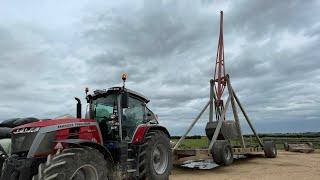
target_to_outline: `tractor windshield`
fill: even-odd
[[[93,101],[93,115],[97,122],[110,121],[112,116],[113,115],[117,116],[117,96],[115,95],[110,95],[108,96],[99,98]]]
[[[113,94],[104,97],[100,97],[94,100],[93,101],[91,105],[92,112],[91,113],[94,119],[98,122],[102,135],[104,141],[111,140],[115,140],[119,137],[117,132],[116,134],[116,132],[112,130],[112,122],[117,119],[118,115],[117,104],[117,95]]]

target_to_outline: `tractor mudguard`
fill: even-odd
[[[94,148],[98,150],[98,151],[104,155],[105,159],[109,159],[113,164],[113,158],[109,150],[105,147],[95,142],[89,140],[83,139],[66,139],[62,140],[54,141],[58,143],[60,143],[58,142],[71,145],[82,146],[84,146]]]
[[[145,140],[146,135],[151,131],[160,131],[167,135],[170,140],[170,135],[167,129],[164,127],[158,124],[140,124],[136,129],[133,137],[131,141],[132,144],[140,144],[144,142]]]
[[[146,133],[152,130],[156,130],[161,131],[167,135],[170,140],[171,137],[169,131],[163,126],[156,124],[151,124],[153,125],[149,125],[147,130],[145,134],[146,136]]]

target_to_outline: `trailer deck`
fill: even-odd
[[[173,154],[174,156],[174,164],[180,164],[184,162],[186,157],[189,160],[197,160],[212,159],[212,156],[208,149],[176,149]],[[262,147],[254,147],[240,148],[236,147],[238,148],[232,148],[232,154],[235,155],[253,155],[262,154],[264,151]]]

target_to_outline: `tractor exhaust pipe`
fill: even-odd
[[[79,98],[75,97],[75,99],[77,102],[76,112],[76,116],[77,118],[81,118],[82,115],[81,110],[82,107],[81,102]]]

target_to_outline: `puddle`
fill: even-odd
[[[189,168],[204,169],[204,170],[213,169],[219,166],[219,165],[216,164],[212,161],[214,160],[201,160],[195,161],[191,160],[189,161],[185,161],[184,164],[181,165],[181,167]],[[237,159],[242,159],[247,157],[243,155],[234,155],[234,159],[236,160]]]
[[[189,168],[206,169],[212,169],[219,166],[219,165],[216,164],[212,161],[214,160],[201,160],[197,161],[188,161],[184,162],[184,164],[180,166],[184,167]]]
[[[235,160],[240,159],[245,159],[247,157],[244,155],[234,155],[233,157]]]

